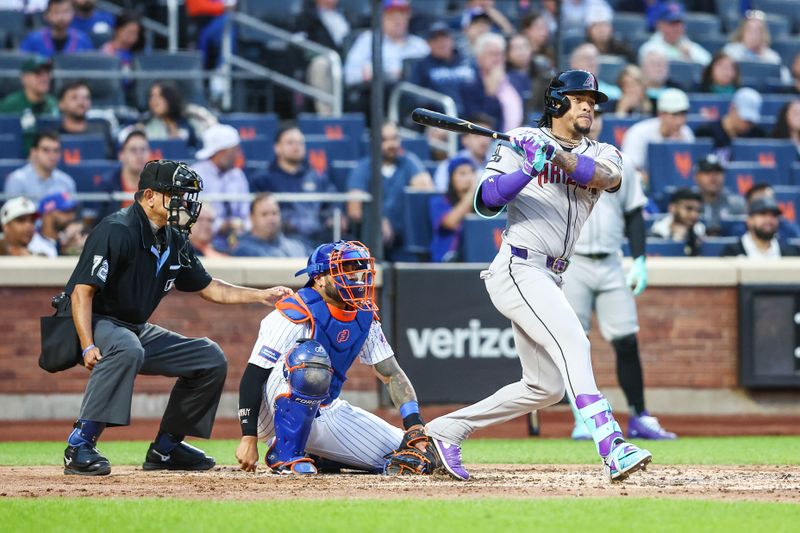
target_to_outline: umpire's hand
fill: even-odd
[[[87,369],[91,371],[94,367],[97,362],[102,358],[100,350],[96,347],[92,347],[83,357],[83,364]]]
[[[272,288],[260,290],[259,293],[259,300],[261,304],[272,306],[281,299],[286,296],[293,294],[294,290],[283,286],[277,286]]]
[[[243,436],[236,450],[236,457],[242,470],[255,473],[259,458],[257,446],[257,437],[253,436]]]

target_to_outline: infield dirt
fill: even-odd
[[[468,482],[459,482],[443,476],[421,477],[389,477],[356,473],[328,474],[305,478],[278,476],[262,471],[255,474],[242,472],[230,466],[217,467],[210,472],[196,473],[146,472],[137,467],[128,466],[114,467],[111,475],[100,478],[65,476],[58,467],[0,467],[0,497],[88,497],[139,498],[143,497],[230,500],[318,499],[341,498],[385,499],[392,498],[483,498],[636,497],[750,500],[800,503],[800,466],[649,466],[647,471],[636,473],[623,483],[610,484],[603,476],[599,466],[572,465],[475,465],[470,467],[473,478]]]

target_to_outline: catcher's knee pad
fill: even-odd
[[[312,425],[321,403],[327,398],[333,372],[330,360],[324,348],[317,341],[302,339],[286,356],[283,371],[289,385],[289,391],[274,400],[274,418],[275,440],[267,456],[267,464],[273,469],[283,464],[305,456],[305,448]]]

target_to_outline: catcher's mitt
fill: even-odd
[[[383,471],[384,475],[403,475],[407,474],[420,475],[428,475],[432,474],[442,467],[442,462],[432,442],[421,427],[407,430],[398,449],[387,455]]]

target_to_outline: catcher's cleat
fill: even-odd
[[[461,447],[456,444],[450,444],[435,438],[430,437],[433,443],[436,451],[441,459],[442,465],[453,478],[464,481],[468,481],[470,474],[462,464],[461,453]]]
[[[651,416],[645,411],[640,416],[632,417],[629,422],[627,436],[629,438],[636,438],[652,440],[674,440],[677,438],[676,434],[665,430],[660,424],[657,418]]]
[[[207,455],[201,450],[184,442],[180,442],[170,453],[166,454],[161,453],[156,450],[154,443],[150,444],[143,467],[145,471],[164,470],[203,471],[208,470],[214,467],[216,463],[214,458]]]
[[[648,464],[652,461],[652,454],[648,451],[620,439],[616,443],[609,455],[603,458],[603,466],[606,474],[610,481],[615,482],[620,482],[624,480],[631,474],[639,470],[644,470]]]
[[[77,446],[67,446],[64,453],[64,474],[71,475],[97,476],[110,474],[111,470],[110,464],[107,458],[100,454],[98,450],[89,443],[84,443]]]

